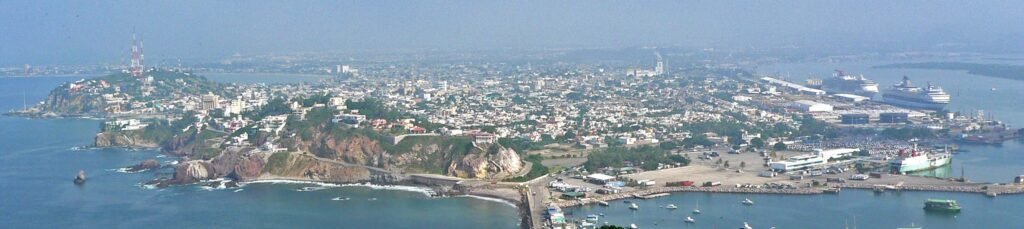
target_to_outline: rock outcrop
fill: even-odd
[[[82,170],[80,170],[80,171],[73,181],[75,184],[79,185],[84,184],[86,180],[86,176],[84,171]]]
[[[304,156],[298,153],[274,153],[270,158],[264,171],[268,174],[277,177],[285,177],[316,180],[320,181],[344,183],[363,182],[371,181],[371,173],[368,169],[361,167],[337,165],[325,162],[318,161],[310,156]]]
[[[94,139],[94,146],[99,147],[135,147],[150,148],[157,147],[159,144],[141,138],[139,133],[133,132],[112,131],[110,132],[99,132]]]
[[[259,177],[266,163],[261,154],[255,154],[249,153],[251,149],[241,148],[228,148],[219,156],[211,161],[211,163],[218,176],[226,176],[237,181],[249,181]]]
[[[340,160],[350,163],[364,165],[379,167],[386,167],[391,165],[381,158],[386,154],[380,143],[365,136],[356,136],[339,139],[329,135],[320,138],[311,142],[309,146],[312,152],[317,152],[318,156]]]
[[[153,159],[149,159],[132,166],[131,166],[127,168],[127,172],[139,172],[159,168],[160,166],[159,162]]]
[[[453,160],[448,168],[448,175],[465,178],[502,178],[514,175],[524,167],[520,157],[514,150],[494,144],[477,147],[469,154],[459,159]],[[484,146],[487,150],[481,150]]]
[[[195,160],[182,163],[175,167],[175,171],[171,179],[158,180],[148,183],[157,185],[157,187],[166,187],[172,185],[177,185],[190,184],[209,179],[215,178],[216,171],[214,171],[212,164],[203,161]]]

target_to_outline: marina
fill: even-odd
[[[1010,202],[1024,200],[1024,195],[1001,196],[1009,199],[993,200],[982,195],[944,192],[896,192],[877,195],[868,190],[860,189],[850,189],[836,195],[816,195],[812,196],[732,193],[708,193],[690,192],[678,193],[662,198],[635,201],[642,206],[662,205],[671,203],[682,206],[701,203],[703,214],[675,211],[656,211],[630,212],[618,202],[607,208],[593,205],[564,208],[569,217],[603,213],[602,222],[617,225],[635,224],[641,228],[735,228],[745,222],[755,228],[843,228],[845,222],[856,223],[858,228],[893,228],[904,227],[913,223],[924,228],[971,228],[971,222],[987,219],[994,220],[992,227],[1014,227],[1012,222],[1024,218],[1012,212],[1004,212],[992,209],[1009,207],[1015,209],[1024,207]],[[923,203],[930,198],[956,199],[965,210],[955,215],[923,210]],[[757,199],[757,205],[747,206],[739,204],[744,198]],[[695,223],[686,222],[688,217],[694,219]],[[801,211],[812,208],[816,210],[811,212]],[[804,220],[810,218],[817,219],[812,221]]]

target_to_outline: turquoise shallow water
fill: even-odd
[[[155,178],[157,171],[126,174],[114,170],[151,158],[170,162],[173,158],[159,157],[155,151],[132,151],[117,149],[93,149],[77,150],[72,148],[90,144],[100,121],[75,119],[38,120],[0,116],[0,228],[518,228],[517,208],[504,203],[465,197],[447,198],[429,198],[418,192],[380,190],[363,187],[332,187],[310,191],[298,191],[303,188],[319,186],[310,184],[250,184],[238,189],[208,190],[195,186],[183,186],[157,190],[141,188],[139,183]],[[38,101],[54,86],[72,78],[0,78],[0,110],[20,109],[23,95],[30,101]],[[83,186],[73,185],[71,181],[78,170],[85,170],[90,180]],[[348,201],[332,201],[337,197],[349,197]]]

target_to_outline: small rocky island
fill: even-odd
[[[86,176],[84,171],[79,171],[78,175],[77,175],[73,181],[75,184],[80,185],[84,184],[86,180]]]

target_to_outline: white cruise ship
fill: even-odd
[[[940,87],[929,84],[924,88],[913,86],[908,77],[904,76],[901,82],[884,91],[883,96],[885,102],[896,105],[901,106],[940,110],[950,103],[950,95]]]
[[[834,93],[850,93],[868,97],[872,97],[879,93],[879,87],[877,83],[871,80],[866,78],[862,75],[855,76],[846,74],[841,70],[836,70],[832,77],[822,81],[822,89]]]

